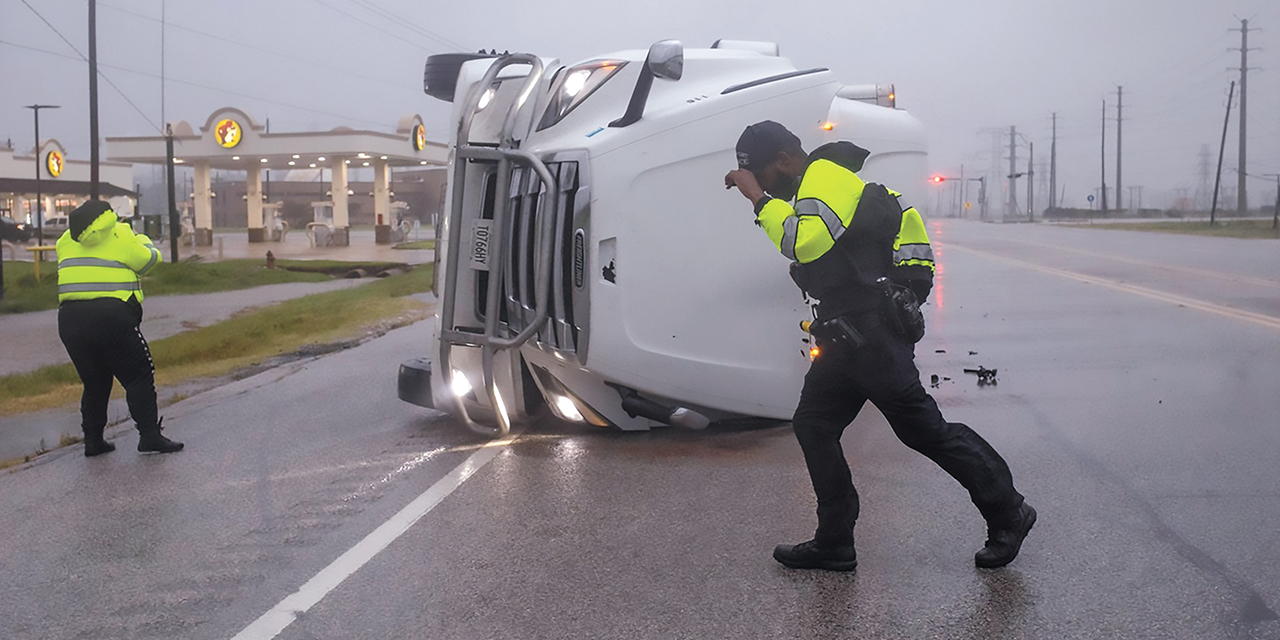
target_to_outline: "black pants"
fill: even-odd
[[[964,424],[946,422],[932,397],[923,389],[914,360],[914,348],[892,334],[882,324],[864,332],[870,343],[854,350],[831,345],[811,364],[792,423],[802,449],[817,499],[818,528],[814,539],[825,545],[852,545],[854,525],[861,507],[840,442],[841,435],[869,399],[885,416],[897,436],[904,444],[930,458],[968,490],[972,500],[988,522],[998,524],[1023,502],[1023,496],[1015,490],[1008,465],[986,441]]]
[[[158,413],[154,377],[154,366],[148,346],[140,331],[142,315],[141,305],[134,301],[127,302],[114,298],[100,298],[91,300],[63,302],[60,306],[58,316],[59,335],[84,386],[81,402],[82,428],[86,438],[101,438],[107,422],[107,409],[114,378],[120,381],[125,390],[130,414],[141,431],[157,425]]]

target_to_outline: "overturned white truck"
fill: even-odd
[[[753,222],[751,205],[723,186],[723,174],[736,167],[734,144],[746,125],[771,118],[799,134],[806,149],[845,138],[871,151],[862,175],[905,192],[904,202],[922,205],[926,173],[926,145],[922,125],[895,105],[891,85],[843,86],[826,68],[798,69],[769,43],[721,41],[707,49],[685,49],[676,41],[657,42],[647,51],[623,51],[568,66],[529,54],[445,54],[429,58],[425,74],[426,93],[454,104],[446,207],[437,226],[435,289],[439,304],[430,355],[401,365],[400,398],[456,415],[478,433],[498,437],[545,406],[561,419],[636,431],[664,424],[698,429],[725,419],[790,419],[808,363],[808,337],[799,322],[813,318],[810,303],[789,279],[786,261]]]

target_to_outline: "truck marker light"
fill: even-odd
[[[828,121],[821,126],[824,131],[830,131],[834,129],[836,125],[832,122]]]
[[[809,353],[811,360],[817,359],[821,353],[820,348],[816,346],[810,346]]]

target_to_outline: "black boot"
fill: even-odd
[[[774,559],[785,566],[796,569],[822,569],[834,571],[852,571],[857,567],[856,553],[853,545],[841,546],[821,546],[815,539],[795,545],[778,545],[773,552]]]
[[[84,453],[85,457],[93,457],[114,451],[117,447],[112,443],[108,442],[100,435],[95,437],[87,436],[84,441]]]
[[[1005,566],[1015,559],[1020,550],[1021,544],[1036,521],[1037,513],[1032,507],[1024,502],[1012,518],[998,526],[989,524],[989,532],[985,547],[975,554],[975,565],[981,568],[995,568]]]
[[[163,418],[160,418],[154,426],[147,428],[139,426],[140,438],[137,451],[144,452],[150,452],[167,453],[180,451],[185,447],[183,443],[171,440],[162,435],[161,431]]]
[[[115,450],[115,445],[106,441],[104,438],[105,425],[95,427],[81,427],[84,434],[84,453],[85,457],[92,457],[108,453]]]

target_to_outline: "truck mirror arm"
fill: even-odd
[[[682,77],[683,61],[683,51],[681,43],[675,40],[663,40],[651,46],[641,69],[626,111],[622,117],[610,123],[610,127],[625,127],[635,123],[642,117],[655,76],[678,81]]]

